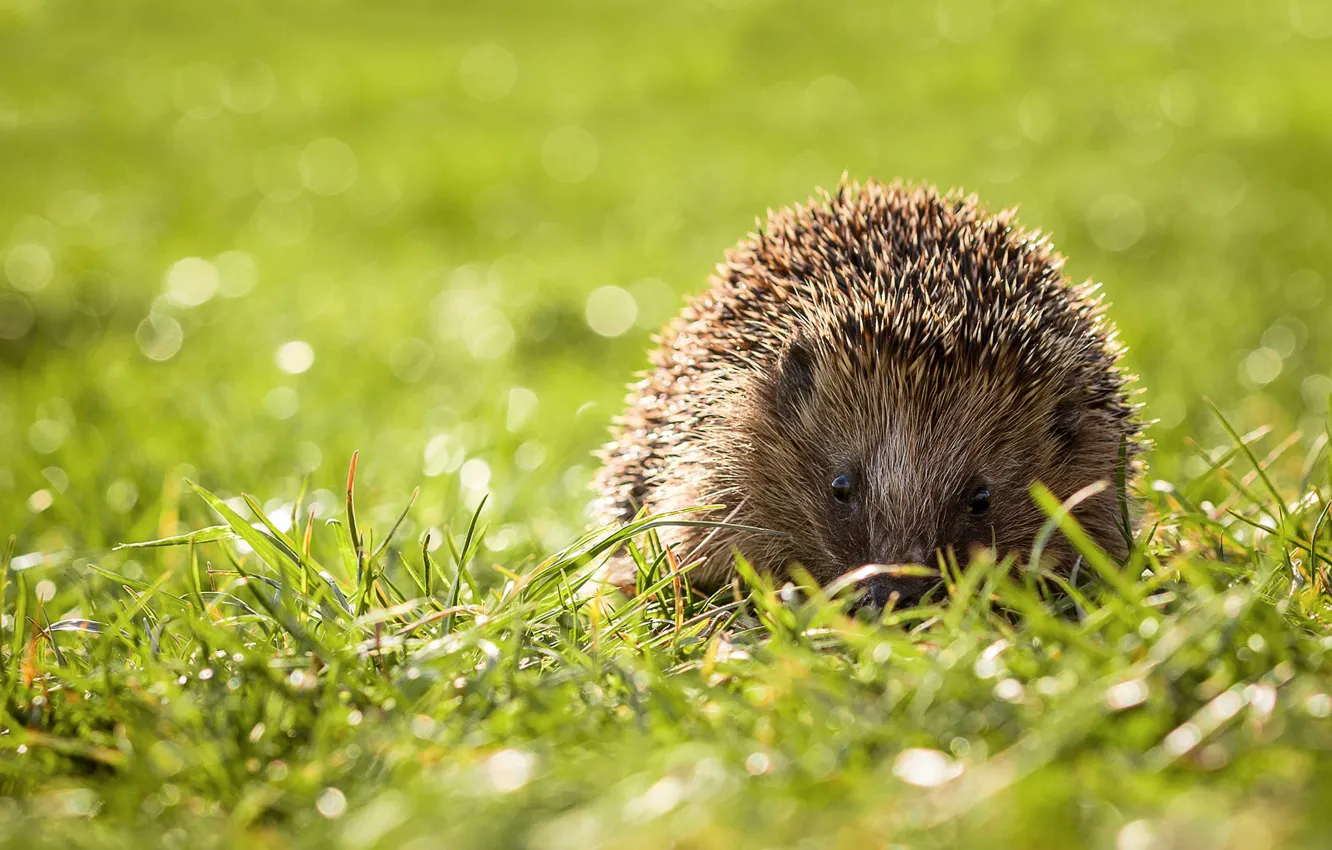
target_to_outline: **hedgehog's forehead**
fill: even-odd
[[[1056,340],[998,338],[979,341],[949,336],[920,334],[903,338],[865,335],[826,339],[815,345],[815,357],[825,378],[820,384],[837,395],[841,391],[852,399],[865,396],[867,390],[883,398],[916,400],[924,404],[995,397],[1022,405],[1067,385],[1069,366],[1075,362]]]
[[[844,350],[820,360],[814,369],[813,392],[802,401],[802,409],[790,423],[816,444],[831,434],[861,455],[886,442],[911,447],[911,453],[923,454],[987,447],[1016,437],[1074,395],[1069,388],[1076,385],[1066,363],[1026,364],[1013,354],[996,350],[993,361],[944,355],[907,358],[892,349],[846,356]]]

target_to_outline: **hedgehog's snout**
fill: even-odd
[[[916,606],[940,586],[940,579],[936,576],[920,576],[880,575],[868,580],[864,583],[865,589],[859,605],[882,609],[891,604],[897,608]]]
[[[940,585],[940,578],[937,571],[931,570],[923,575],[921,567],[928,568],[935,560],[935,549],[922,543],[917,544],[885,546],[876,564],[890,566],[894,571],[876,575],[863,582],[864,590],[862,604],[881,609],[891,604],[895,607],[908,607],[918,604]]]

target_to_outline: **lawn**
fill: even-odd
[[[0,846],[188,847],[914,847],[1279,848],[1327,846],[1332,788],[1332,461],[1328,453],[1332,304],[1332,15],[1321,2],[850,2],[320,3],[0,1]],[[846,174],[965,187],[1053,236],[1073,277],[1103,282],[1150,420],[1137,547],[1125,566],[1096,557],[1079,592],[1059,594],[1027,570],[980,562],[951,571],[946,605],[848,617],[846,601],[753,584],[711,603],[683,594],[645,528],[588,531],[591,458],[658,328],[765,209],[803,200]],[[653,563],[634,602],[598,594],[586,580],[610,545],[633,533]]]

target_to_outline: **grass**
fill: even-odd
[[[653,520],[591,533],[523,574],[477,570],[484,505],[431,555],[431,540],[396,539],[356,516],[353,458],[344,514],[316,519],[306,499],[290,503],[291,535],[250,496],[229,503],[193,483],[189,488],[222,522],[186,535],[121,547],[52,600],[28,570],[9,570],[3,713],[0,837],[45,846],[126,846],[146,834],[180,846],[624,846],[1091,846],[1320,847],[1329,825],[1317,799],[1327,789],[1332,707],[1328,526],[1332,473],[1324,439],[1299,463],[1251,436],[1209,456],[1210,474],[1181,486],[1155,488],[1148,526],[1123,570],[1084,546],[1092,578],[1052,594],[1050,580],[983,560],[948,571],[947,599],[923,608],[848,615],[849,595],[780,591],[750,572],[746,592],[707,601],[687,593],[687,572],[654,548]],[[602,556],[625,537],[644,541],[639,596],[627,600],[588,583]],[[1276,470],[1302,467],[1301,489],[1279,487]],[[49,612],[73,608],[82,616],[53,622]],[[124,574],[136,559],[151,581]]]
[[[1324,846],[1332,724],[1326,570],[1332,547],[1327,429],[1332,355],[1326,335],[1332,93],[1327,21],[1317,3],[870,3],[482,4],[0,2],[0,802],[0,845],[651,847],[1076,846],[1139,848]],[[1089,558],[1075,594],[1052,593],[1048,580],[979,563],[951,574],[948,604],[872,620],[846,614],[847,600],[754,585],[705,607],[641,529],[646,562],[638,604],[599,596],[583,581],[618,531],[583,532],[590,456],[655,330],[760,212],[835,182],[842,173],[961,185],[1054,235],[1074,277],[1103,280],[1153,423],[1135,558],[1120,570]]]

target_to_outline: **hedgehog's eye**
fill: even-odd
[[[968,505],[968,512],[973,516],[983,516],[989,511],[991,499],[991,494],[986,486],[982,485],[974,490],[970,497]]]
[[[842,503],[846,503],[850,501],[853,495],[854,488],[850,475],[842,474],[834,478],[830,485],[833,498]]]

